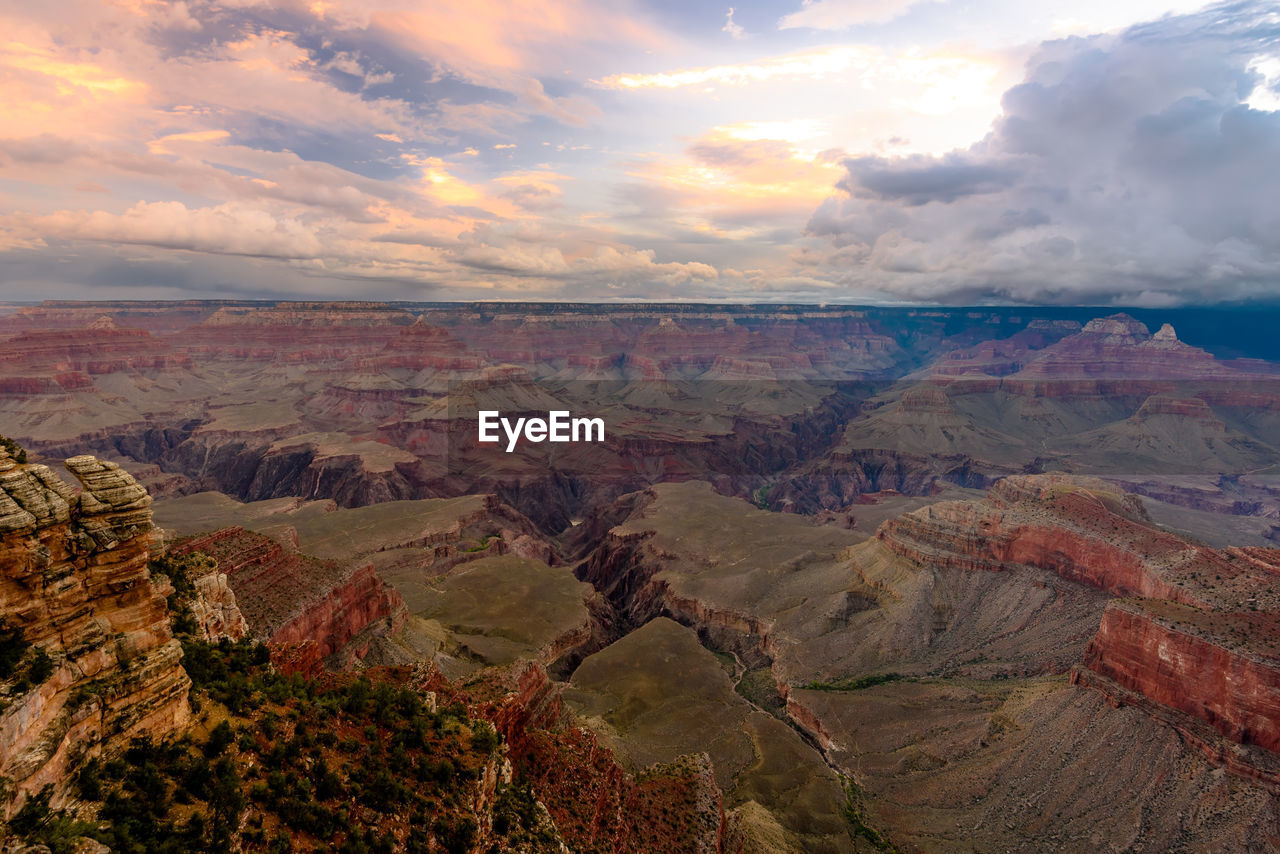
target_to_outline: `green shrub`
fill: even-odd
[[[0,445],[14,460],[20,464],[26,464],[28,461],[27,452],[17,442],[0,434]]]
[[[24,639],[20,628],[9,628],[4,622],[0,621],[0,679],[8,679],[16,670],[29,646]]]
[[[42,648],[37,648],[28,667],[28,677],[34,685],[41,684],[53,675],[56,668],[52,657]]]

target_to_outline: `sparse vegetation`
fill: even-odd
[[[21,630],[15,627],[11,628],[5,622],[0,622],[0,679],[7,679],[14,674],[23,658],[29,645],[24,639]]]
[[[28,460],[27,452],[15,441],[0,434],[0,448],[3,448],[14,460],[20,464],[26,464]]]
[[[469,718],[462,704],[435,711],[407,681],[407,671],[385,671],[370,677],[333,676],[320,681],[274,671],[265,646],[252,641],[208,643],[187,636],[183,641],[186,665],[193,681],[193,696],[210,714],[212,726],[160,742],[138,737],[122,755],[85,764],[74,781],[77,796],[99,804],[95,820],[49,808],[49,793],[30,799],[12,825],[27,842],[45,844],[56,854],[70,853],[79,837],[93,837],[117,852],[254,851],[470,851],[481,833],[473,808],[476,783],[503,741],[491,724]],[[529,786],[516,784],[498,790],[496,804],[502,830],[522,842],[521,850],[559,850],[553,832],[543,828]]]
[[[843,817],[850,825],[855,836],[863,838],[877,851],[893,852],[898,851],[883,834],[867,823],[861,790],[851,778],[842,776],[841,782],[846,798],[842,810]]]
[[[8,627],[5,623],[0,622],[0,680],[14,679],[13,690],[18,693],[23,693],[44,682],[56,671],[56,665],[52,656],[42,647],[34,647],[24,639],[21,629]]]
[[[495,534],[487,534],[482,536],[476,545],[464,549],[466,553],[475,553],[485,551],[493,540],[502,539]]]
[[[902,674],[894,672],[857,677],[846,677],[832,681],[812,681],[798,687],[805,689],[832,692],[839,691],[856,691],[901,680],[905,678]]]
[[[785,702],[778,690],[771,668],[763,667],[745,672],[735,685],[736,693],[757,707],[784,721],[789,720],[785,708]]]

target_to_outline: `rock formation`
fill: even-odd
[[[737,815],[727,813],[707,755],[692,754],[633,773],[624,768],[615,753],[568,711],[542,665],[528,664],[468,687],[471,714],[491,720],[504,737],[511,762],[529,782],[554,819],[562,839],[576,850],[608,852],[641,851],[685,851],[703,854],[740,854],[744,849]],[[427,683],[448,697],[458,690],[441,681]]]
[[[46,655],[53,663],[45,678],[6,679],[0,703],[0,775],[10,780],[9,814],[46,785],[54,786],[55,803],[61,800],[76,768],[90,757],[119,750],[138,734],[166,734],[187,720],[189,679],[180,664],[181,647],[171,634],[165,597],[173,589],[153,583],[146,565],[161,541],[151,522],[150,498],[133,478],[113,464],[85,456],[69,458],[65,465],[82,487],[78,494],[43,465],[18,465],[0,449],[0,622],[29,646],[28,655]]]
[[[231,588],[227,574],[222,571],[215,560],[201,552],[189,552],[185,559],[171,560],[170,564],[183,574],[186,582],[190,587],[186,601],[201,636],[209,641],[217,641],[222,639],[239,640],[249,635],[249,626],[237,604],[235,594]]]
[[[1045,475],[1006,477],[991,488],[986,502],[959,501],[937,503],[886,522],[876,536],[890,550],[920,564],[971,570],[999,570],[1011,565],[1033,566],[1120,596],[1138,595],[1190,602],[1192,595],[1183,584],[1196,571],[1208,573],[1220,568],[1222,560],[1213,550],[1198,548],[1147,523],[1138,500],[1097,479]]]
[[[1124,598],[1109,602],[1082,660],[1089,673],[1076,669],[1072,681],[1101,689],[1119,703],[1133,693],[1158,706],[1204,721],[1228,741],[1280,753],[1280,596],[1273,583],[1280,566],[1275,549],[1214,550],[1153,526],[1138,500],[1097,479],[1043,475],[1005,478],[992,488],[986,502],[941,502],[884,523],[876,537],[887,548],[919,565],[985,572],[1032,566]],[[1233,755],[1232,767],[1250,767],[1249,773],[1273,778],[1280,765],[1266,756]],[[1224,751],[1188,726],[1185,730],[1213,756],[1224,755]]]
[[[1280,756],[1271,752],[1277,695],[1280,550],[1257,548],[1220,551],[1158,528],[1140,501],[1100,479],[1061,475],[1005,477],[982,500],[938,501],[885,522],[871,539],[841,549],[859,533],[760,511],[694,484],[662,484],[617,507],[625,521],[614,525],[579,570],[637,624],[664,615],[691,627],[710,648],[731,653],[755,681],[756,703],[776,690],[779,709],[869,794],[869,818],[903,848],[961,850],[978,837],[994,850],[1069,847],[1092,835],[1129,834],[1127,812],[1100,818],[1094,803],[1101,793],[1127,810],[1156,809],[1165,845],[1181,832],[1211,848],[1261,837],[1274,810],[1258,780],[1279,780]],[[1177,818],[1218,790],[1232,790],[1250,811],[1246,819],[1224,805],[1211,829]],[[1177,774],[1159,799],[1134,786],[1154,769]],[[1044,803],[1073,805],[1063,822],[1039,820]],[[983,823],[981,816],[1009,816],[1009,822]]]
[[[1229,741],[1280,753],[1280,661],[1274,641],[1280,630],[1280,615],[1272,613],[1219,613],[1156,600],[1119,601],[1108,604],[1098,631],[1086,650],[1084,666],[1105,679],[1087,678],[1077,672],[1076,681],[1108,691],[1107,679],[1158,704],[1205,721]],[[1264,775],[1276,782],[1280,764],[1267,763]]]
[[[387,587],[368,562],[354,564],[318,559],[293,551],[270,537],[233,526],[211,534],[178,542],[171,551],[177,556],[202,553],[215,559],[219,574],[225,574],[252,636],[273,644],[297,644],[308,640],[316,643],[321,658],[341,653],[359,636],[395,632],[405,617],[404,603],[395,591]]]

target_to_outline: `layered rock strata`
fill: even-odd
[[[52,784],[55,804],[61,801],[77,767],[90,757],[122,749],[135,735],[164,735],[187,721],[189,679],[180,664],[181,646],[171,635],[166,598],[173,588],[153,581],[146,565],[161,541],[151,521],[150,498],[131,476],[113,464],[82,455],[65,461],[82,489],[77,493],[44,465],[19,465],[0,449],[0,623],[28,646],[26,657],[47,655],[53,668],[20,667],[0,689],[0,775],[10,780],[7,815],[18,809],[28,796]]]
[[[425,683],[444,697],[468,701],[469,713],[492,721],[504,739],[512,765],[530,783],[549,812],[562,838],[576,850],[608,852],[651,851],[684,851],[702,854],[740,854],[745,850],[739,814],[727,811],[707,754],[686,755],[671,763],[653,765],[636,774],[625,769],[615,754],[564,705],[557,689],[541,664],[529,663],[511,669],[493,685],[481,681],[468,687],[469,697],[438,677]]]
[[[1280,753],[1280,597],[1273,582],[1280,565],[1277,550],[1261,548],[1214,550],[1153,526],[1138,500],[1097,479],[1044,475],[1006,478],[992,488],[985,502],[941,502],[889,521],[878,530],[877,539],[891,551],[918,564],[974,571],[998,571],[1031,566],[1124,598],[1109,602],[1082,659],[1086,672],[1075,669],[1073,682],[1099,688],[1121,704],[1132,694],[1207,723],[1228,741]],[[1213,756],[1222,756],[1224,751],[1189,727],[1185,731]],[[1247,773],[1271,777],[1271,760],[1261,757]],[[1227,763],[1237,768],[1249,765],[1247,757]]]
[[[1198,547],[1149,523],[1139,501],[1098,479],[1042,475],[1007,477],[992,487],[985,502],[962,501],[940,502],[886,522],[875,535],[888,550],[920,564],[970,570],[998,570],[1014,566],[1032,566],[1120,596],[1148,596],[1187,602],[1195,601],[1192,580],[1199,573],[1222,573],[1225,559],[1212,549]]]
[[[1214,550],[1154,526],[1138,500],[1097,479],[1042,475],[1005,479],[984,499],[936,503],[885,523],[877,535],[859,544],[857,532],[760,511],[689,484],[662,484],[618,507],[612,529],[578,570],[636,623],[667,615],[693,628],[706,646],[733,654],[738,690],[801,729],[864,792],[864,818],[903,850],[1065,850],[1151,838],[1161,849],[1180,843],[1201,850],[1249,850],[1273,828],[1273,791],[1257,780],[1275,780],[1279,757],[1266,748],[1277,652],[1276,549]]]
[[[1126,688],[1160,704],[1204,720],[1231,741],[1280,753],[1280,660],[1246,641],[1245,630],[1276,638],[1280,617],[1273,614],[1218,614],[1172,603],[1148,600],[1120,601],[1109,604],[1097,633],[1085,652],[1084,666]],[[1096,685],[1106,691],[1106,684],[1076,676],[1075,682]]]
[[[407,612],[399,593],[385,585],[370,563],[347,564],[314,558],[285,548],[279,541],[237,526],[180,542],[171,551],[178,556],[199,552],[211,556],[217,563],[219,573],[225,573],[252,636],[275,645],[314,641],[322,658],[341,653],[355,638],[368,633],[392,633],[402,624]]]

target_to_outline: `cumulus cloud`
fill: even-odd
[[[847,158],[839,196],[827,199],[810,219],[809,233],[828,239],[831,249],[796,253],[797,262],[863,292],[898,298],[967,302],[981,300],[1163,304],[1276,296],[1280,268],[1280,112],[1255,109],[1257,88],[1268,84],[1258,57],[1274,54],[1280,25],[1254,4],[1234,3],[1134,27],[1119,34],[1047,42],[1029,63],[1026,79],[1003,96],[1003,113],[984,140],[968,148],[939,156]]]

